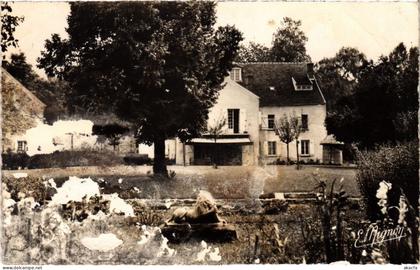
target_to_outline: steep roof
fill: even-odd
[[[6,84],[6,83],[1,86],[4,87],[13,87],[18,91],[19,91],[25,96],[33,103],[43,109],[47,106],[40,100],[30,91],[24,86],[8,72],[3,68],[1,68],[1,73],[4,81],[7,81],[11,83],[11,85]],[[31,104],[26,104],[29,105]]]
[[[325,100],[317,82],[313,76],[312,63],[297,63],[275,62],[257,62],[255,63],[236,63],[236,66],[241,67],[242,71],[242,82],[239,83],[260,97],[260,106],[293,106],[316,105],[321,105],[325,104]],[[293,82],[293,78],[299,84],[308,85],[312,85],[313,90],[296,91]]]

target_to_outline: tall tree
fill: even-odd
[[[296,142],[296,154],[297,160],[296,165],[296,169],[300,169],[300,164],[299,145],[299,139],[302,129],[302,124],[300,119],[296,116],[294,112],[290,118],[290,124],[293,131],[294,139]]]
[[[4,61],[3,63],[3,67],[13,76],[26,86],[35,80],[37,76],[33,70],[31,65],[27,63],[26,57],[24,53],[19,53],[17,54],[12,54],[10,57],[10,62],[8,61]]]
[[[408,52],[405,46],[401,43],[387,56],[382,56],[376,63],[370,62],[359,75],[358,83],[353,94],[340,100],[336,110],[327,116],[326,123],[328,131],[336,135],[337,139],[348,143],[357,142],[364,148],[373,148],[376,144],[389,143],[395,143],[399,141],[417,139],[417,132],[412,132],[419,121],[416,113],[418,109],[418,95],[417,91],[418,77],[418,48],[411,48]]]
[[[12,15],[12,9],[8,3],[6,2],[2,2],[1,7],[1,24],[2,22],[1,31],[1,48],[3,53],[5,53],[10,46],[17,47],[18,45],[18,40],[15,38],[14,33],[16,29],[17,26],[22,22],[23,22],[24,18]],[[6,56],[3,54],[3,60]]]
[[[258,43],[252,42],[248,43],[250,44],[244,45],[240,45],[240,47],[237,58],[234,60],[237,62],[267,62],[272,61],[271,55],[270,53],[270,49],[267,47]]]
[[[325,58],[318,62],[316,66],[316,72],[319,83],[322,87],[323,93],[327,102],[327,111],[331,112],[336,108],[337,103],[342,97],[351,95],[353,93],[358,81],[360,75],[363,68],[367,66],[368,62],[366,56],[355,48],[347,47],[342,47],[334,57],[330,58]]]
[[[286,161],[288,166],[290,164],[289,145],[294,139],[295,137],[294,133],[294,129],[293,129],[289,118],[285,113],[275,124],[274,128],[275,128],[276,133],[279,137],[280,141],[281,141],[286,144],[287,150],[287,159]]]
[[[300,29],[301,25],[301,21],[299,20],[296,21],[288,17],[284,17],[280,27],[276,31],[273,36],[272,48],[271,49],[272,60],[279,62],[301,62],[310,61],[310,57],[306,52],[306,43],[308,39],[303,31]]]
[[[240,32],[233,27],[228,26],[215,29],[215,4],[211,2],[140,2],[92,3],[71,3],[67,32],[70,38],[63,40],[57,35],[46,41],[45,48],[39,61],[39,67],[44,69],[49,76],[56,76],[69,82],[72,90],[68,95],[70,103],[95,113],[115,112],[121,119],[133,123],[137,128],[136,136],[141,143],[154,144],[155,154],[153,169],[154,173],[167,174],[164,139],[178,136],[182,141],[195,136],[205,130],[208,110],[215,102],[225,76],[231,68],[242,38]]]

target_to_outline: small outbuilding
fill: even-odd
[[[344,143],[342,142],[337,141],[334,135],[330,134],[325,137],[321,142],[322,147],[323,151],[323,163],[326,164],[341,165],[343,162],[343,151]]]

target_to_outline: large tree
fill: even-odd
[[[233,27],[227,26],[214,29],[215,19],[215,3],[209,2],[139,2],[93,3],[71,3],[71,10],[68,20],[68,39],[62,39],[57,35],[46,41],[45,48],[39,61],[39,67],[43,68],[49,76],[56,76],[69,82],[72,90],[68,95],[70,103],[89,112],[100,113],[114,112],[123,120],[129,121],[137,127],[136,138],[141,142],[154,145],[155,156],[153,168],[154,173],[167,174],[165,159],[165,139],[177,136],[184,140],[198,135],[205,129],[208,111],[216,100],[224,79],[228,74],[242,38],[240,33]]]
[[[316,72],[319,83],[322,87],[323,94],[327,102],[327,111],[333,111],[341,98],[353,94],[362,70],[368,65],[368,61],[365,55],[355,48],[347,47],[342,47],[333,58],[325,58],[318,62],[316,66]]]
[[[401,43],[387,56],[382,56],[377,62],[368,64],[359,75],[358,82],[353,94],[345,97],[339,101],[335,111],[327,115],[326,124],[328,131],[336,135],[337,139],[351,143],[359,143],[362,148],[373,148],[376,144],[391,143],[416,139],[417,135],[416,129],[418,121],[417,113],[418,107],[418,95],[417,91],[418,77],[418,59],[419,55],[417,47],[409,50]]]
[[[306,47],[307,38],[304,32],[300,29],[301,25],[301,20],[294,20],[288,17],[284,17],[280,27],[276,31],[273,36],[272,48],[271,49],[272,61],[283,62],[303,62],[310,61],[310,57],[306,52]]]
[[[271,53],[270,52],[270,48],[255,42],[251,42],[246,45],[241,44],[239,49],[237,58],[234,60],[237,62],[268,62],[272,61]]]

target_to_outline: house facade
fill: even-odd
[[[207,165],[215,163],[229,165],[251,165],[256,164],[258,160],[259,150],[258,137],[259,139],[259,97],[228,76],[224,82],[225,86],[219,93],[218,99],[216,103],[209,112],[208,128],[210,129],[224,123],[220,130],[220,135],[215,137],[213,134],[205,134],[200,138],[195,138],[184,144],[177,140],[176,164],[182,164]]]
[[[320,88],[315,78],[312,63],[288,63],[267,62],[263,63],[240,63],[236,64],[225,81],[225,86],[220,92],[217,102],[209,113],[208,127],[210,129],[220,123],[225,123],[219,135],[205,134],[199,138],[195,138],[184,144],[175,139],[176,164],[195,165],[209,165],[215,163],[222,165],[246,165],[271,164],[287,158],[287,147],[279,138],[275,130],[275,126],[278,120],[285,115],[290,116],[294,115],[298,117],[303,129],[298,140],[289,144],[289,153],[291,160],[296,159],[296,151],[299,151],[301,160],[322,162],[327,155],[323,153],[323,147],[321,143],[328,136],[324,123],[326,115],[326,103]]]

